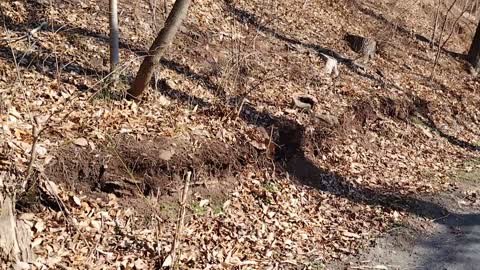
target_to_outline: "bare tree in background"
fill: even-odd
[[[438,39],[438,43],[436,55],[434,60],[433,67],[431,72],[430,79],[431,80],[434,78],[435,72],[438,62],[440,55],[441,50],[442,50],[448,41],[451,36],[458,21],[463,15],[466,11],[466,7],[468,6],[468,1],[470,0],[466,0],[464,7],[464,8],[461,13],[454,22],[451,30],[452,32],[446,40],[442,43],[442,42],[448,21],[448,17],[458,0],[453,0],[447,11],[445,15],[440,33],[440,35]],[[435,43],[434,41],[433,44]]]
[[[119,62],[119,36],[118,13],[118,0],[110,0],[109,4],[110,16],[110,72],[114,72],[115,69]],[[114,74],[113,74],[114,82],[116,77]]]
[[[477,17],[479,14],[480,16],[480,0],[475,0],[477,1],[473,1],[471,5],[469,13],[474,16]]]
[[[475,70],[479,70],[480,68],[480,21],[477,27],[476,32],[469,50],[468,57],[469,62],[471,63]]]
[[[166,49],[172,42],[179,28],[187,14],[188,8],[192,0],[176,0],[172,9],[168,16],[163,28],[159,33],[149,50],[148,54],[142,63],[131,88],[128,90],[128,97],[136,99],[141,96],[149,84],[155,69],[159,64],[161,58]]]
[[[430,47],[434,48],[435,40],[436,36],[435,36],[437,31],[438,23],[439,16],[441,4],[441,0],[437,0],[439,1],[436,4],[436,9],[434,19],[434,25],[432,34],[430,42]]]

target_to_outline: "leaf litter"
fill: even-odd
[[[107,70],[101,61],[108,58],[106,1],[83,1],[73,3],[57,0],[51,5],[38,1],[0,2],[5,27],[0,30],[0,106],[2,125],[1,167],[26,172],[32,144],[33,116],[45,118],[46,131],[41,135],[34,166],[44,202],[38,211],[19,215],[31,225],[34,236],[32,245],[37,257],[31,268],[154,269],[167,264],[177,221],[164,212],[176,211],[182,171],[200,169],[212,154],[205,152],[196,157],[181,154],[222,142],[224,146],[215,148],[237,153],[233,172],[223,165],[215,172],[208,169],[199,174],[202,184],[193,191],[180,249],[180,268],[203,269],[243,268],[248,269],[307,269],[316,264],[344,258],[369,245],[371,240],[405,218],[409,210],[389,206],[385,198],[416,197],[456,187],[449,176],[468,160],[478,159],[478,154],[459,142],[479,142],[479,79],[465,74],[459,62],[449,56],[442,57],[434,81],[427,80],[433,53],[429,46],[397,31],[371,14],[387,14],[387,19],[427,35],[431,11],[426,4],[410,10],[408,2],[393,5],[386,2],[367,1],[351,6],[347,0],[323,5],[314,1],[263,2],[259,1],[195,1],[184,28],[172,46],[157,73],[158,91],[150,91],[140,105],[120,98],[124,89],[109,93],[104,86]],[[115,168],[123,166],[120,161],[109,163],[111,156],[100,156],[103,146],[115,143],[119,135],[129,135],[132,148],[115,148],[150,162],[155,156],[141,156],[143,148],[134,145],[161,136],[182,143],[155,153],[163,165],[157,169],[166,172],[167,182],[147,182],[159,175],[143,170],[133,177],[151,186],[135,193],[80,188],[84,183],[72,164],[68,182],[49,178],[49,167],[58,164],[60,150],[74,145],[67,161],[96,161],[95,166],[110,164]],[[147,2],[121,3],[123,78],[131,77],[141,61],[138,53],[146,49],[163,22],[159,7],[153,12]],[[344,32],[375,34],[377,40],[394,40],[400,49],[387,42],[363,73],[340,64],[333,78],[324,73],[326,61],[317,54],[332,50],[353,58],[355,54],[339,39]],[[283,150],[289,145],[277,145],[284,127],[271,119],[281,119],[304,130],[293,129],[292,153]],[[292,97],[299,92],[314,98],[316,106],[308,113],[291,105]],[[130,174],[134,161],[111,179],[137,187]],[[473,33],[453,36],[452,49],[463,51]],[[49,23],[30,37],[10,44],[2,42],[21,37],[45,21]],[[326,172],[321,174],[301,173],[306,164]],[[208,191],[220,189],[224,195],[215,200]],[[383,80],[376,77],[374,69],[383,71]],[[290,160],[275,159],[285,151]],[[320,185],[304,180],[317,180],[322,179]],[[177,168],[168,167],[182,159]],[[115,186],[115,190],[125,190],[125,186]],[[210,177],[220,179],[210,184]],[[146,162],[148,168],[158,165]],[[470,194],[468,200],[479,200]]]

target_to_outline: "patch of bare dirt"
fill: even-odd
[[[329,264],[327,269],[388,269],[397,270],[414,268],[419,269],[476,269],[478,262],[478,251],[480,247],[477,240],[480,229],[480,206],[477,197],[480,186],[476,183],[463,181],[442,193],[421,198],[432,203],[416,205],[417,215],[410,215],[400,223],[397,223],[379,237],[371,241],[370,245],[356,256],[349,257],[342,261]]]
[[[227,192],[230,185],[235,183],[225,184],[234,180],[233,176],[240,170],[241,163],[245,161],[241,151],[232,148],[218,141],[201,139],[190,141],[159,136],[151,138],[136,139],[130,136],[119,136],[110,142],[94,150],[72,144],[61,148],[55,153],[55,159],[46,170],[47,177],[59,184],[65,184],[75,190],[91,193],[112,193],[121,197],[153,196],[158,198],[175,195],[183,184],[184,175],[188,170],[193,172],[193,185],[199,187],[208,187],[209,192]]]

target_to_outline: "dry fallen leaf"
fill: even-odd
[[[84,138],[78,138],[74,140],[73,143],[78,146],[82,146],[83,147],[88,145],[88,140]]]
[[[176,152],[172,149],[170,150],[164,150],[160,151],[159,156],[159,158],[165,161],[169,161],[173,156],[175,153]]]
[[[170,255],[168,255],[166,259],[164,261],[162,265],[162,267],[168,267],[172,266],[172,256]]]
[[[92,227],[96,229],[97,231],[101,231],[100,230],[102,226],[102,225],[101,221],[93,220],[91,222]]]
[[[76,196],[72,196],[72,198],[71,196],[72,200],[77,207],[81,207],[81,202],[80,198],[79,198]]]
[[[148,269],[148,265],[141,259],[137,259],[134,264],[135,268],[135,269],[139,270]]]
[[[32,248],[34,248],[38,246],[42,243],[44,239],[42,238],[36,238],[36,240],[35,238],[31,244]]]
[[[40,232],[44,231],[45,227],[45,223],[43,221],[39,221],[35,224],[35,228],[37,232]]]
[[[209,202],[209,200],[208,199],[204,199],[199,202],[199,207],[203,207],[207,205]]]
[[[347,237],[353,238],[357,238],[357,239],[361,238],[361,236],[355,233],[350,232],[346,231],[345,230],[342,234]]]
[[[16,266],[15,269],[18,270],[26,270],[30,269],[30,267],[29,263],[25,262],[17,262],[15,266]]]

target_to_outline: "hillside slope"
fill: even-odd
[[[411,213],[429,219],[433,214],[419,209],[432,207],[431,194],[456,188],[451,174],[479,167],[467,161],[478,160],[480,145],[480,79],[469,74],[461,55],[467,51],[475,25],[473,16],[464,16],[441,55],[434,77],[430,79],[435,50],[429,47],[435,1],[262,1],[198,0],[191,7],[187,21],[163,60],[152,87],[142,102],[135,103],[122,98],[156,32],[162,27],[165,14],[160,1],[121,1],[121,81],[115,90],[108,89],[108,16],[106,0],[50,1],[1,1],[2,26],[0,33],[0,102],[3,152],[9,173],[24,177],[33,143],[33,125],[45,126],[36,146],[35,172],[18,204],[18,210],[32,226],[37,268],[93,269],[153,269],[167,260],[176,231],[176,218],[182,207],[178,202],[186,172],[193,172],[181,247],[180,268],[310,269],[355,254],[395,224],[403,223]],[[375,57],[362,69],[348,61],[357,57],[344,39],[346,34],[358,34],[379,40],[379,49]],[[317,102],[312,112],[301,111],[292,105],[292,97],[297,93],[313,95]],[[340,76],[335,78],[324,74],[325,54],[340,59]],[[58,194],[52,199],[42,193],[41,184],[57,186]],[[34,35],[18,39],[44,22],[45,26]],[[477,189],[465,195],[475,199]]]

